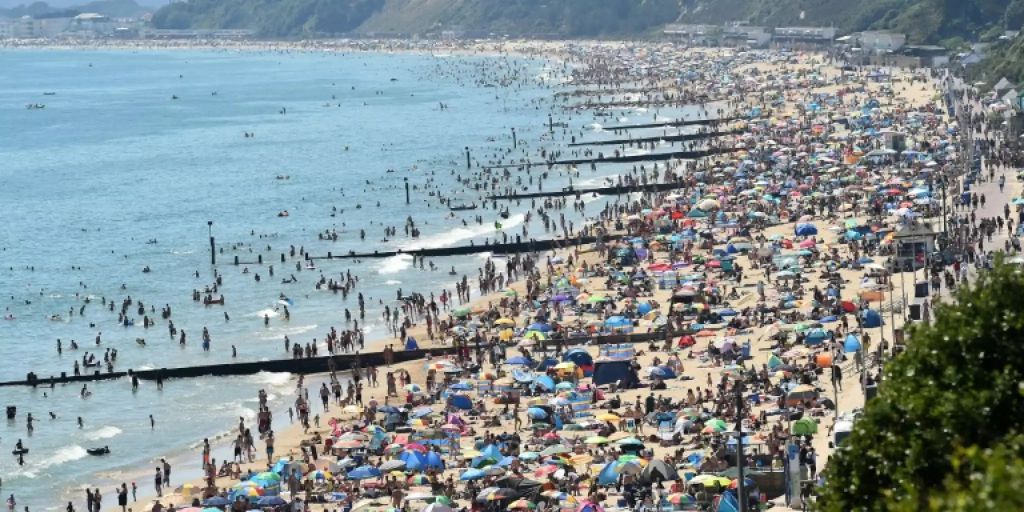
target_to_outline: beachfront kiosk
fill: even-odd
[[[894,262],[898,269],[906,270],[922,268],[927,264],[927,259],[935,250],[937,234],[932,230],[929,224],[921,222],[908,222],[900,225],[894,234],[893,238],[896,243],[896,253]]]

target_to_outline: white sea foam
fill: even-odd
[[[85,458],[88,454],[85,448],[77,445],[70,445],[58,449],[53,453],[48,456],[42,458],[27,467],[21,474],[29,478],[35,478],[38,472],[54,466],[62,465],[80,459]]]
[[[378,265],[377,270],[378,274],[385,275],[397,274],[412,267],[413,263],[413,256],[406,254],[399,254],[383,259]]]
[[[96,440],[107,439],[115,437],[123,432],[121,429],[114,426],[104,426],[104,427],[88,433],[85,436],[86,439],[95,441]]]
[[[272,318],[274,318],[280,315],[280,313],[271,308],[268,308],[261,310],[251,314],[248,316],[262,318],[265,316]]]
[[[492,242],[495,238],[494,235],[520,225],[525,221],[525,214],[516,214],[498,221],[502,226],[502,230],[496,230],[493,224],[485,223],[481,225],[473,225],[456,228],[448,231],[424,237],[418,240],[412,241],[402,246],[403,250],[429,249],[446,247],[454,245],[462,241],[487,235],[491,236]]]
[[[401,284],[401,281],[395,280],[386,280],[385,283],[387,285],[397,285]]]
[[[252,376],[252,379],[258,384],[272,386],[283,386],[281,385],[289,384],[292,379],[292,375],[290,373],[280,372],[259,372]]]

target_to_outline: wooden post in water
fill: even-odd
[[[212,234],[212,227],[213,221],[208,221],[208,225],[209,239],[211,250],[211,265],[216,265],[216,255],[215,240]]]

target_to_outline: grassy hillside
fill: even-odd
[[[888,29],[908,34],[909,41],[917,43],[937,43],[954,38],[976,38],[993,27],[1019,29],[1024,21],[1024,0],[861,0],[857,1],[835,0],[684,0],[684,21],[718,23],[724,21],[742,21],[773,26],[802,25],[834,25],[844,32],[872,29]]]
[[[997,83],[1001,78],[1005,77],[1016,84],[1024,84],[1024,33],[1012,40],[1001,42],[989,48],[989,57],[971,71],[971,79],[985,82],[989,88]]]
[[[911,42],[938,43],[958,38],[977,38],[992,29],[1019,28],[1024,20],[1024,0],[596,0],[187,0],[168,5],[157,13],[153,21],[160,28],[248,28],[270,37],[301,37],[352,32],[423,33],[447,29],[461,30],[473,34],[550,35],[565,37],[608,37],[647,35],[669,22],[715,23],[742,21],[773,26],[796,25],[834,25],[844,31],[872,29],[891,29],[907,33]]]
[[[251,28],[266,36],[279,37],[291,36],[296,37],[362,31],[421,33],[439,29],[454,28],[476,33],[527,34],[548,34],[568,37],[617,36],[643,33],[675,20],[680,12],[679,0],[445,0],[189,0],[168,5],[156,13],[153,23],[160,28]]]

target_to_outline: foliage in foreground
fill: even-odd
[[[1021,434],[1024,429],[1024,276],[1008,266],[1000,265],[957,294],[957,304],[938,306],[934,324],[911,331],[907,351],[888,364],[880,395],[869,403],[842,451],[836,454],[828,465],[821,503],[822,510],[838,512],[877,510],[907,511],[936,510],[1019,510],[1023,507],[991,508],[985,503],[1019,504],[1024,483]]]

